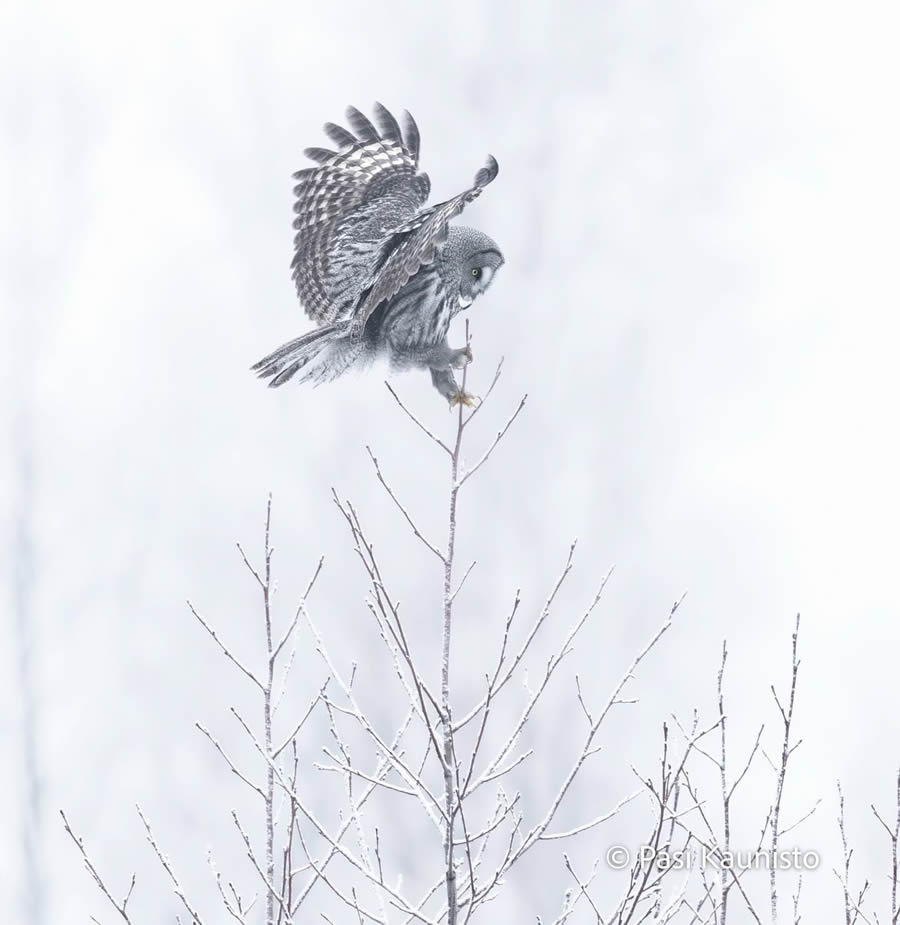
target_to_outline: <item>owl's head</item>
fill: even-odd
[[[458,303],[461,310],[468,308],[476,298],[489,288],[497,270],[505,261],[498,246],[491,238],[472,228],[452,226],[442,256],[442,274],[446,280],[456,283],[458,290]]]

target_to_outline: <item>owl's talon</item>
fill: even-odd
[[[461,391],[449,398],[449,404],[451,409],[461,403],[467,407],[474,407],[478,397]]]

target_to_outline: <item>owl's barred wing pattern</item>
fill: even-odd
[[[446,240],[451,220],[462,212],[466,205],[476,199],[485,187],[495,179],[499,171],[498,162],[489,155],[485,166],[477,172],[471,188],[451,199],[422,211],[390,235],[383,249],[382,258],[370,287],[356,313],[351,333],[354,339],[360,336],[369,317],[380,303],[393,297],[423,265],[431,263],[435,259],[437,247]]]
[[[461,397],[451,369],[465,350],[452,350],[445,339],[452,317],[485,291],[503,258],[498,246],[485,235],[471,228],[450,227],[450,222],[494,180],[500,169],[491,155],[469,189],[446,201],[426,208],[430,179],[418,170],[420,138],[416,123],[408,112],[400,122],[381,104],[375,103],[374,122],[352,106],[345,113],[350,128],[327,122],[323,129],[337,150],[313,146],[304,152],[317,165],[295,173],[295,230],[292,272],[301,304],[318,327],[274,350],[251,368],[273,388],[292,380],[317,384],[336,378],[352,367],[361,368],[386,352],[395,367],[431,369],[433,383],[443,397],[452,401]]]
[[[404,113],[402,128],[393,115],[379,103],[375,105],[377,127],[355,107],[348,107],[347,118],[353,132],[328,122],[324,132],[342,150],[338,152],[322,148],[307,148],[305,154],[320,165],[295,173],[295,251],[292,268],[298,295],[308,315],[322,325],[353,314],[365,285],[370,281],[373,267],[381,255],[385,238],[411,218],[425,202],[431,187],[427,175],[418,172],[419,131],[410,113]]]

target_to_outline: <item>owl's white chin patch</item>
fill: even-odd
[[[461,309],[465,309],[469,307],[473,303],[474,299],[470,297],[466,297],[460,294],[458,298],[458,303]]]

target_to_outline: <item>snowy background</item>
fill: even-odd
[[[253,701],[184,606],[189,596],[237,647],[258,655],[258,604],[233,542],[258,554],[266,495],[273,492],[276,559],[286,614],[321,554],[327,557],[313,607],[345,665],[355,656],[370,684],[386,668],[370,663],[364,580],[329,488],[356,502],[437,669],[439,575],[374,482],[366,443],[433,535],[442,535],[446,471],[373,374],[316,390],[265,390],[246,367],[306,326],[291,285],[291,173],[349,102],[368,110],[373,99],[416,114],[436,200],[457,193],[491,152],[501,175],[465,217],[501,243],[507,263],[472,315],[477,392],[505,354],[505,373],[474,434],[473,456],[524,391],[530,394],[523,415],[462,503],[459,556],[480,561],[460,601],[457,670],[463,701],[481,673],[479,640],[495,638],[516,586],[533,614],[579,536],[577,568],[559,606],[564,627],[612,563],[617,567],[599,614],[573,663],[599,700],[685,588],[689,593],[674,627],[632,687],[640,703],[617,714],[566,818],[573,822],[609,807],[631,786],[629,761],[651,770],[666,713],[699,707],[711,718],[720,645],[727,636],[735,756],[746,754],[759,723],[778,736],[769,683],[788,683],[792,620],[801,611],[801,678],[796,723],[803,740],[785,795],[791,817],[824,800],[795,842],[824,856],[804,887],[808,921],[839,921],[834,780],[843,781],[858,873],[875,881],[882,902],[890,854],[867,805],[874,800],[890,815],[900,751],[897,575],[900,472],[897,255],[900,206],[896,3],[692,2],[379,4],[67,3],[14,1],[0,6],[0,362],[2,617],[0,629],[0,888],[6,922],[65,925],[108,914],[58,822],[62,806],[116,886],[137,869],[139,921],[173,922],[176,904],[143,839],[133,806],[139,800],[196,897],[211,896],[205,852],[253,884],[227,810],[248,800],[192,723],[200,719],[227,734],[227,705]],[[565,879],[555,846],[538,849],[510,883],[495,914],[513,922],[556,915]],[[549,793],[576,740],[572,673],[560,679],[534,733],[547,755],[528,772],[536,800]],[[393,385],[438,430],[452,423],[424,375],[408,374]],[[752,846],[772,790],[763,772],[747,784],[738,847]],[[299,705],[323,673],[309,652],[294,682]],[[29,795],[24,754],[31,734],[39,773],[36,805]],[[584,836],[583,856],[599,855],[613,835],[599,830]],[[29,886],[26,840],[33,843],[41,880]]]

